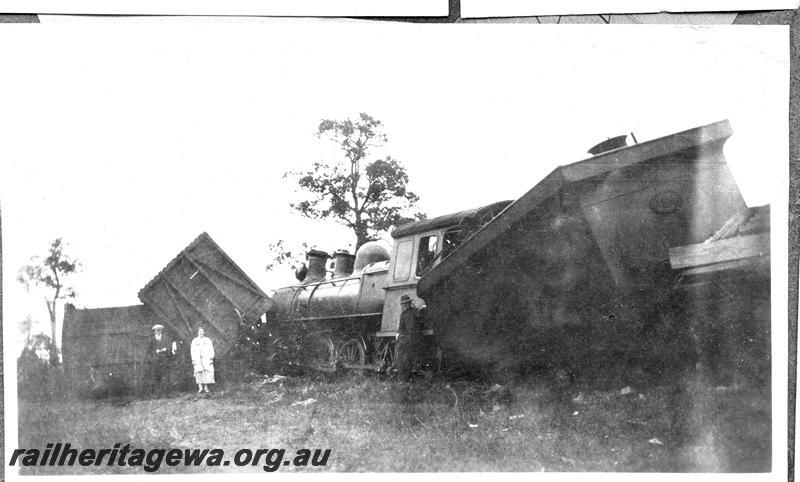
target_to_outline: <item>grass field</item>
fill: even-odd
[[[661,385],[643,387],[581,382],[562,384],[538,377],[501,384],[436,379],[404,384],[374,376],[350,376],[291,378],[270,384],[266,378],[234,385],[207,396],[183,394],[161,399],[135,399],[20,401],[20,447],[41,449],[49,442],[68,442],[79,448],[104,448],[120,442],[138,448],[223,448],[229,455],[241,448],[284,448],[291,453],[301,448],[332,448],[327,467],[305,468],[281,467],[282,471],[420,472],[425,471],[719,471],[749,472],[770,470],[770,401],[765,389],[708,386],[692,378],[673,386]],[[22,473],[142,473],[142,467],[25,467]],[[160,473],[224,471],[264,473],[261,466],[235,467],[162,467]]]

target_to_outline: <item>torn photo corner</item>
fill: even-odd
[[[614,479],[622,472],[659,472],[667,479],[786,480],[787,398],[788,129],[789,37],[788,27],[532,27],[528,25],[429,25],[295,20],[264,25],[140,25],[18,25],[0,29],[0,133],[2,231],[5,454],[9,481],[29,475],[198,474],[263,477],[265,472],[351,475],[355,472],[410,473],[456,481],[459,472],[503,472],[505,477]],[[376,204],[363,231],[353,230],[352,199]],[[72,296],[61,299],[43,279],[52,265]]]

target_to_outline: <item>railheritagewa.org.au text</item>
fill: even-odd
[[[61,467],[120,466],[140,467],[146,472],[156,472],[163,466],[221,467],[230,466],[261,466],[265,472],[273,472],[283,467],[321,467],[327,465],[332,449],[320,449],[304,448],[291,452],[281,448],[244,448],[236,450],[232,457],[227,456],[224,450],[219,448],[188,449],[184,448],[154,448],[150,449],[132,448],[127,444],[116,443],[112,448],[86,448],[78,449],[72,447],[70,443],[47,443],[44,449],[34,448],[18,448],[14,450],[9,461],[9,466],[57,466]]]

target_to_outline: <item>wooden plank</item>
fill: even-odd
[[[217,284],[203,267],[200,263],[195,261],[189,254],[183,252],[183,255],[188,262],[198,271],[231,306],[235,308],[238,308],[235,302],[228,294],[227,290]]]
[[[255,295],[260,300],[267,297],[263,293],[259,293],[259,290],[238,279],[210,264],[206,263],[199,259],[194,258],[189,255],[185,255],[192,265],[199,269],[204,276],[222,293],[224,297],[230,301],[232,305],[240,308],[227,294],[227,292],[220,287],[211,279],[203,268],[211,272],[215,273],[233,283],[241,287],[251,294]]]
[[[179,317],[182,322],[187,329],[190,335],[193,331],[191,324],[183,315],[180,309],[180,305],[174,295],[173,290],[177,291],[180,296],[180,292],[166,279],[166,273],[165,275],[160,276],[160,280],[165,288],[173,304],[173,306]],[[168,320],[171,317],[167,314],[168,315],[164,318]]]
[[[106,328],[94,329],[88,328],[81,330],[75,330],[65,336],[64,339],[73,339],[103,335],[114,335],[125,334],[147,336],[149,337],[151,333],[151,325],[140,325],[142,326],[137,326],[118,328]]]
[[[262,299],[269,299],[266,295],[244,272],[211,238],[205,231],[200,235],[174,258],[150,281],[139,292],[139,296],[142,301],[148,297],[148,291],[154,289],[160,278],[171,275],[179,261],[190,258],[196,262],[200,262],[206,269],[213,267],[212,271],[244,288],[249,292]],[[213,253],[208,261],[201,261],[202,253],[209,250]],[[227,298],[227,293],[222,290],[218,290]],[[233,272],[227,273],[228,266]],[[221,260],[213,256],[221,256]]]
[[[728,271],[759,268],[762,263],[766,262],[768,267],[768,257],[752,257],[707,265],[691,267],[683,269],[680,273],[683,276],[694,276],[714,273],[722,271]]]
[[[722,263],[727,263],[748,258],[767,256],[770,254],[770,236],[768,232],[759,234],[735,237],[711,242],[676,247],[669,250],[670,264],[674,270],[698,267]]]
[[[245,281],[252,285],[251,289],[255,290],[260,296],[266,298],[266,295],[258,286],[228,255],[205,231],[201,236],[217,251],[223,256],[223,257]]]
[[[186,305],[197,313],[201,319],[205,321],[208,325],[212,327],[221,335],[225,336],[227,334],[221,328],[208,317],[206,312],[199,307],[167,280],[164,277],[164,282],[175,292]],[[193,334],[195,333],[194,329],[185,318],[180,305],[175,301],[176,305],[175,305],[179,315],[184,323],[190,326],[189,333]],[[229,341],[226,337],[225,341],[232,345],[235,341]]]

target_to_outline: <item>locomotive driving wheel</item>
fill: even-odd
[[[395,366],[396,356],[396,342],[394,338],[384,338],[385,341],[381,343],[378,352],[381,361],[380,370],[383,374],[391,375],[396,368]]]
[[[355,368],[352,366],[359,366],[363,367],[365,363],[365,350],[363,342],[358,338],[351,338],[341,345],[338,354],[339,362],[340,360],[344,369],[351,369],[358,374],[363,374],[363,368]]]

